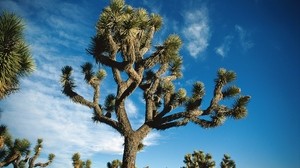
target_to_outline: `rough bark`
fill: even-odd
[[[124,137],[124,150],[123,155],[122,168],[135,168],[136,158],[136,156],[139,150],[139,146],[142,142],[143,140],[148,134],[151,130],[151,129],[148,125],[144,124],[144,125],[140,127],[137,131],[134,131],[128,134],[128,135]]]

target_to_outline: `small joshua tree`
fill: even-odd
[[[220,165],[221,167],[222,168],[236,168],[236,164],[235,164],[234,160],[232,160],[230,156],[226,154],[224,154],[224,156]]]
[[[215,168],[215,162],[210,154],[206,154],[202,151],[194,151],[194,153],[192,154],[186,154],[184,157],[184,162],[186,166],[182,167],[183,168]],[[229,155],[225,154],[224,155],[224,156],[220,165],[221,168],[236,168],[235,162],[231,159]]]
[[[28,163],[28,168],[39,167],[46,167],[52,163],[55,156],[54,154],[49,154],[48,159],[48,161],[44,163],[39,162],[35,163],[36,159],[40,156],[40,153],[42,149],[42,139],[37,139],[37,144],[34,149],[34,154],[31,158],[30,155],[30,142],[26,139],[15,139],[13,142],[12,138],[6,129],[3,138],[4,136],[4,143],[0,149],[0,167],[5,167],[11,164],[16,168],[25,168],[27,163]]]
[[[107,168],[121,168],[122,164],[123,163],[119,160],[113,160],[112,162],[108,162],[107,164]]]
[[[80,159],[80,155],[79,153],[75,153],[74,155],[73,153],[72,159],[74,168],[91,168],[91,164],[92,164],[91,160],[86,160],[85,162]]]
[[[218,71],[212,98],[207,108],[202,107],[201,103],[205,93],[204,83],[200,82],[194,82],[192,92],[189,96],[184,88],[176,89],[174,82],[182,76],[182,58],[179,53],[182,42],[178,35],[171,35],[161,44],[154,47],[154,52],[148,54],[152,46],[152,40],[156,32],[161,28],[162,22],[162,18],[157,14],[148,14],[146,10],[141,8],[137,9],[125,4],[124,0],[112,0],[110,5],[104,9],[100,17],[96,26],[97,33],[92,39],[91,47],[86,51],[93,56],[96,62],[105,66],[111,70],[114,81],[116,84],[116,93],[107,95],[104,104],[100,104],[100,85],[107,73],[102,69],[95,71],[91,63],[85,63],[82,67],[82,73],[87,84],[90,85],[94,93],[91,101],[79,94],[75,89],[75,82],[72,76],[72,66],[67,66],[63,67],[61,76],[62,92],[74,102],[88,107],[93,110],[93,121],[104,123],[110,126],[120,133],[124,138],[124,148],[122,164],[122,168],[134,168],[137,154],[139,147],[143,140],[153,129],[160,130],[165,130],[171,128],[184,126],[190,123],[194,123],[204,128],[212,128],[222,125],[227,118],[241,119],[245,117],[247,113],[246,106],[251,97],[240,95],[241,89],[234,85],[230,85],[236,78],[236,74],[232,71],[227,70],[222,68]],[[132,127],[125,104],[126,100],[132,93],[140,90],[143,94],[145,105],[144,110],[139,112],[144,114],[145,118],[143,123],[136,130]],[[227,106],[219,103],[231,99],[235,100],[232,106]],[[177,112],[173,111],[177,108]]]
[[[202,151],[194,151],[194,153],[193,154],[189,154],[185,155],[184,160],[185,165],[186,163],[186,167],[182,167],[185,168],[215,168],[215,161],[212,160],[212,156],[210,154],[206,154]]]

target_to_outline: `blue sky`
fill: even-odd
[[[184,77],[177,82],[178,86],[191,90],[192,83],[199,80],[205,83],[206,95],[202,106],[207,106],[212,96],[214,80],[217,70],[221,67],[235,71],[238,77],[235,84],[242,88],[242,93],[253,97],[248,107],[249,115],[244,119],[235,121],[231,119],[227,120],[224,125],[213,129],[203,129],[193,124],[161,132],[153,131],[145,140],[146,148],[137,155],[137,167],[144,167],[148,165],[153,168],[166,167],[170,168],[183,166],[183,158],[186,153],[191,153],[195,150],[202,150],[213,155],[218,165],[224,153],[228,153],[236,161],[237,167],[246,168],[283,168],[287,167],[292,168],[300,167],[300,126],[299,121],[300,115],[298,107],[300,91],[300,56],[299,52],[300,44],[300,3],[292,0],[283,1],[277,0],[234,0],[226,1],[190,0],[140,1],[128,0],[127,3],[133,6],[146,8],[149,12],[158,13],[163,17],[164,23],[162,28],[155,36],[153,44],[160,44],[170,34],[176,33],[183,39],[183,46],[180,52],[184,59]],[[66,65],[72,65],[75,71],[75,79],[77,83],[77,91],[87,97],[91,97],[91,89],[84,84],[80,71],[80,65],[87,61],[94,61],[85,52],[95,31],[95,24],[102,9],[108,5],[109,1],[67,0],[0,0],[0,9],[14,12],[23,17],[26,25],[26,39],[29,44],[37,66],[35,71],[30,77],[22,79],[21,90],[0,102],[3,111],[0,122],[7,125],[14,137],[27,138],[34,144],[37,138],[44,138],[44,150],[41,159],[45,159],[48,153],[55,153],[57,157],[51,167],[72,167],[71,158],[73,153],[80,152],[83,159],[91,159],[94,167],[105,167],[107,162],[116,159],[121,159],[123,141],[116,131],[103,124],[94,124],[91,119],[92,113],[89,109],[73,103],[61,94],[59,80],[61,68]],[[127,100],[127,107],[132,112],[128,115],[136,127],[143,121],[143,105],[139,93]],[[102,86],[103,95],[114,91],[109,75]]]

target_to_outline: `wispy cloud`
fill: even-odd
[[[229,51],[230,49],[233,38],[234,37],[229,35],[225,37],[223,43],[221,45],[216,48],[215,47],[215,52],[222,57],[225,57]]]
[[[243,48],[244,51],[248,50],[254,46],[254,44],[250,39],[250,33],[247,31],[242,27],[238,25],[235,25],[235,29],[238,34],[240,43],[242,48]]]
[[[186,12],[185,15],[185,20],[186,18],[185,25],[186,26],[183,30],[183,34],[187,41],[185,46],[188,51],[189,51],[190,55],[196,58],[200,56],[201,52],[205,51],[209,44],[209,40],[211,35],[210,31],[208,13],[207,8],[203,7],[199,10]]]
[[[137,107],[131,99],[127,99],[126,102],[125,107],[127,112],[130,118],[131,117],[137,117],[137,113],[138,111]]]

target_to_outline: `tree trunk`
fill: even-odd
[[[131,134],[131,136],[125,137],[124,151],[123,154],[122,168],[135,168],[136,154],[137,156],[138,149],[138,145],[139,145],[141,140],[138,136],[134,136],[134,134]]]

